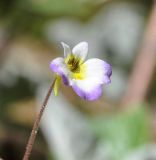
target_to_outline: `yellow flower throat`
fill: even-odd
[[[73,54],[69,54],[65,59],[65,64],[66,64],[68,69],[71,71],[72,75],[72,76],[74,79],[78,79],[81,80],[85,78],[85,72],[86,68],[84,64],[82,59],[78,57]]]

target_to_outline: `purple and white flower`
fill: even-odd
[[[110,78],[112,73],[112,69],[111,65],[104,61],[96,58],[90,59],[86,61],[85,60],[87,56],[88,52],[88,43],[86,42],[82,42],[76,45],[71,51],[70,47],[66,44],[62,42],[62,45],[64,49],[64,58],[60,57],[57,58],[53,60],[50,64],[51,69],[58,75],[61,76],[62,79],[65,85],[67,85],[71,86],[76,93],[81,97],[86,100],[95,100],[99,98],[102,94],[102,87],[104,84],[108,84],[111,82]]]

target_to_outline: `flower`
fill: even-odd
[[[95,100],[99,98],[102,94],[102,87],[104,84],[108,84],[111,82],[110,78],[112,73],[112,69],[111,65],[104,61],[97,58],[93,58],[86,61],[85,60],[87,56],[88,52],[88,43],[86,42],[82,42],[76,45],[71,51],[70,47],[66,44],[62,42],[63,43],[61,43],[64,49],[64,58],[60,57],[57,58],[51,61],[50,66],[50,67],[57,75],[61,77],[64,84],[72,87],[73,89],[77,94],[79,96],[86,100]]]

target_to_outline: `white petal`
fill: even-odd
[[[67,57],[68,54],[71,54],[71,50],[69,46],[63,42],[61,42],[62,45],[64,49],[64,57]]]
[[[77,94],[78,95],[82,98],[86,100],[97,100],[102,94],[102,85],[101,85],[94,83],[94,81],[92,79],[90,80],[85,79],[87,80],[73,80],[72,87],[73,89]]]
[[[112,67],[106,62],[96,58],[88,60],[84,63],[85,69],[85,78],[80,80],[76,79],[73,79],[72,82],[72,87],[77,94],[81,97],[87,100],[95,100],[99,98],[102,94],[102,85],[110,83],[110,78],[112,71]]]
[[[112,73],[112,69],[111,65],[104,61],[96,58],[92,58],[94,59],[90,59],[88,60],[84,63],[86,67],[86,72],[85,79],[89,79],[87,80],[92,79],[90,80],[94,81],[94,83],[99,84],[107,84],[111,82],[110,77]]]
[[[88,43],[86,42],[82,42],[78,44],[73,48],[72,53],[76,55],[76,56],[80,58],[84,61],[87,56],[88,52]]]

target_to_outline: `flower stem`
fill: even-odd
[[[53,90],[56,79],[52,82],[52,83],[50,87],[44,100],[39,113],[38,114],[35,121],[30,135],[26,148],[23,158],[23,160],[29,160],[30,155],[33,147],[33,145],[35,141],[36,136],[38,131],[40,121],[42,117],[43,113],[45,109],[50,96],[52,91]]]

